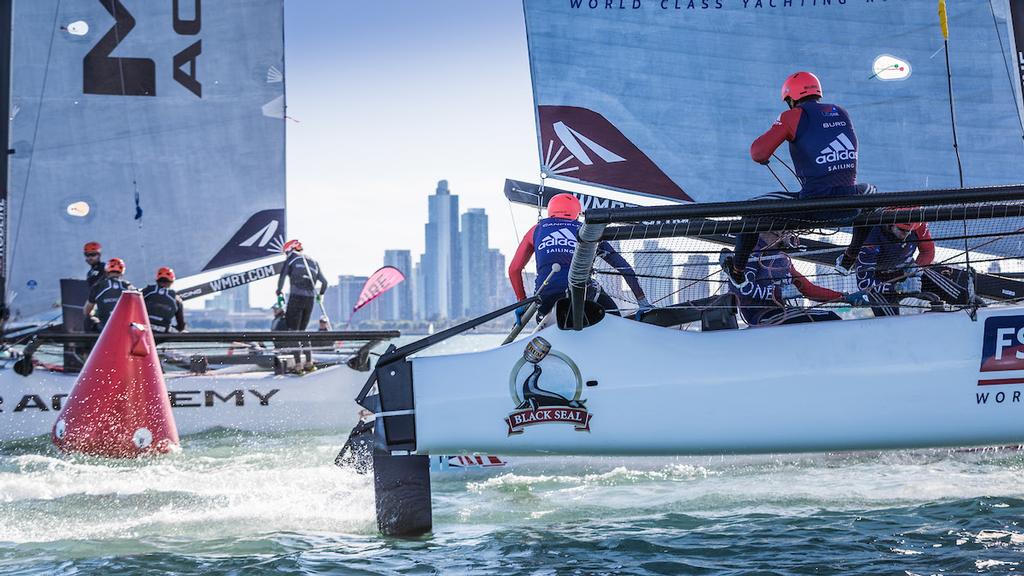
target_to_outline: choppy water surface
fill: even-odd
[[[331,464],[344,435],[317,433],[259,436],[220,431],[183,438],[183,453],[147,461],[117,462],[57,455],[43,439],[0,447],[0,574],[246,574],[459,573],[560,574],[613,572],[643,574],[712,573],[947,573],[1024,573],[1024,482],[1024,454],[1013,452],[966,453],[941,451],[793,457],[638,459],[513,459],[511,468],[485,473],[448,473],[433,475],[435,532],[419,540],[388,539],[376,535],[371,479]]]

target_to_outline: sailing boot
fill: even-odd
[[[747,278],[744,270],[737,270],[734,265],[734,260],[732,252],[727,249],[723,249],[720,254],[720,266],[729,278],[730,283],[738,289],[742,290],[748,286],[750,282]]]
[[[848,250],[844,250],[836,260],[835,271],[844,276],[848,276],[853,270],[857,258],[857,254],[850,255]]]

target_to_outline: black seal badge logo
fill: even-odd
[[[523,358],[519,359],[511,371],[509,382],[511,395],[516,409],[505,418],[509,436],[523,433],[525,427],[539,424],[562,423],[574,425],[576,431],[590,431],[591,413],[586,409],[585,400],[581,398],[583,383],[579,369],[568,356],[551,348],[551,344],[542,337],[535,337],[528,342],[523,353]]]

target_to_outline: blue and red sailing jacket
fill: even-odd
[[[541,220],[525,234],[510,263],[508,271],[510,282],[517,298],[521,300],[527,297],[522,278],[522,272],[531,257],[536,256],[537,275],[534,291],[538,290],[551,272],[553,264],[558,263],[561,269],[552,276],[544,290],[538,293],[546,304],[565,295],[568,285],[568,272],[578,241],[578,232],[582,223],[575,219],[553,218],[546,218]],[[631,266],[608,242],[601,242],[598,247],[598,256],[621,273],[633,293],[638,299],[644,297],[644,293]]]
[[[784,309],[786,300],[801,296],[821,302],[840,300],[844,296],[840,293],[814,284],[797,271],[790,258],[774,244],[769,247],[764,235],[760,235],[744,273],[749,283],[741,290],[731,283],[727,283],[729,291],[738,296],[740,313],[747,324],[753,326],[761,324],[763,318],[770,313],[775,314]]]
[[[858,145],[852,122],[847,112],[839,105],[808,101],[782,113],[772,127],[752,143],[750,153],[754,161],[767,164],[775,150],[787,140],[794,169],[802,187],[799,197],[809,198],[850,194],[849,188],[856,184]]]
[[[926,223],[922,223],[903,240],[892,233],[889,225],[875,226],[869,233],[863,247],[860,251],[855,266],[859,290],[872,289],[880,293],[888,293],[894,291],[893,283],[904,277],[915,269],[930,265],[934,261],[935,247]],[[914,258],[915,250],[919,254]]]

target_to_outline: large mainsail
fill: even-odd
[[[284,237],[285,167],[283,0],[248,0],[241,2],[90,0],[16,0],[13,11],[10,104],[7,258],[7,299],[14,319],[42,313],[57,304],[60,278],[84,276],[81,247],[85,241],[101,241],[105,258],[116,256],[127,261],[129,279],[144,285],[159,266],[173,266],[179,277],[267,256],[278,250]]]
[[[954,187],[960,182],[952,142],[943,41],[935,1],[807,0],[524,0],[542,169],[546,176],[672,200],[721,201],[746,199],[779,188],[769,171],[749,160],[749,145],[784,109],[778,90],[785,76],[800,69],[814,71],[825,85],[825,98],[850,110],[859,138],[859,178],[885,191]],[[954,1],[949,7],[951,72],[965,185],[976,186],[1024,181],[1024,129],[1021,94],[1024,54],[1024,0]],[[772,165],[792,190],[800,187],[777,161]]]

